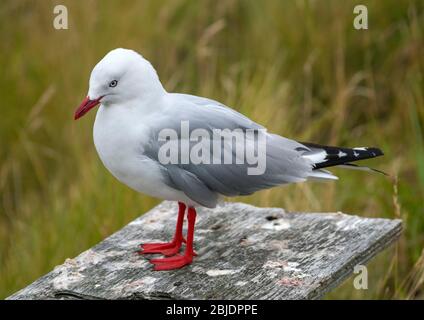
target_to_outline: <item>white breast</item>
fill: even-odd
[[[120,181],[135,190],[156,197],[169,200],[186,201],[187,199],[183,193],[170,187],[165,184],[157,162],[147,157],[143,153],[143,147],[149,138],[148,115],[143,119],[133,108],[120,105],[116,106],[105,106],[101,105],[97,113],[93,131],[94,143],[101,160],[107,169]]]

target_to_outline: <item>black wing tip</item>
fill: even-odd
[[[327,167],[335,166],[347,163],[356,161],[369,159],[385,155],[380,148],[374,147],[356,147],[352,148],[342,147],[329,146],[321,145],[313,143],[308,143],[300,142],[304,145],[310,148],[316,148],[324,150],[327,153],[325,161],[314,164],[314,169],[319,169]]]
[[[384,154],[384,153],[380,148],[374,147],[368,147],[370,148],[365,148],[365,149],[376,157],[381,156],[385,155]]]

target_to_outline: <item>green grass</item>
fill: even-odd
[[[423,92],[424,44],[424,5],[423,1],[359,1],[369,8],[369,30],[357,31],[352,27],[354,1],[323,0],[313,1],[202,1],[186,0],[164,1],[6,1],[0,2],[0,95],[2,99],[0,124],[0,297],[5,297],[49,271],[56,265],[88,248],[158,203],[156,199],[138,194],[117,182],[102,166],[95,152],[91,134],[94,112],[76,123],[72,119],[73,111],[86,94],[91,68],[106,52],[116,47],[132,48],[142,53],[156,68],[167,90],[191,93],[220,100],[283,136],[314,142],[350,146],[380,146],[385,152],[385,157],[366,162],[396,176],[397,180],[355,171],[333,170],[342,180],[330,184],[308,183],[260,192],[250,197],[235,199],[261,206],[274,206],[299,211],[339,211],[373,217],[402,218],[406,225],[400,242],[369,264],[369,291],[356,291],[350,279],[327,298],[424,298],[424,245],[424,96]],[[52,26],[54,4],[65,4],[69,11],[69,30],[55,30]]]

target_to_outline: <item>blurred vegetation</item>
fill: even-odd
[[[391,174],[394,178],[360,172],[335,169],[341,180],[335,183],[307,183],[264,191],[240,200],[260,206],[274,206],[296,211],[340,211],[372,217],[402,218],[406,226],[401,241],[369,264],[369,290],[356,291],[350,279],[327,298],[424,298],[424,245],[424,99],[423,88],[424,46],[423,42],[424,4],[423,0],[347,1],[330,0],[302,1],[213,1],[178,0],[170,1],[69,1],[2,0],[0,4],[0,94],[1,98],[0,137],[0,297],[5,297],[49,271],[56,265],[90,247],[152,207],[160,201],[136,193],[116,181],[101,164],[94,149],[91,134],[94,112],[76,123],[72,118],[74,110],[87,93],[89,75],[94,64],[108,51],[117,47],[132,48],[142,53],[156,68],[167,90],[202,95],[222,101],[279,134],[305,141],[348,146],[380,146],[385,152],[385,157],[366,162]],[[364,3],[369,9],[369,31],[353,29],[353,6]],[[53,9],[56,4],[65,4],[69,12],[69,30],[55,30],[52,25]]]

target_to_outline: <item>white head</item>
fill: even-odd
[[[152,65],[138,53],[132,50],[119,48],[111,51],[97,64],[91,72],[88,95],[81,104],[75,113],[75,119],[80,118],[91,109],[101,103],[107,107],[114,104],[119,104],[165,92],[160,82],[156,72]]]

